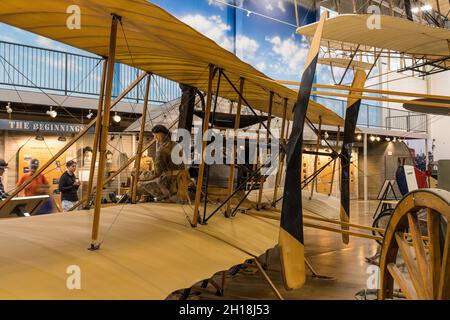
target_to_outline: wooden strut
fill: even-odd
[[[281,181],[283,170],[285,158],[285,154],[284,152],[279,156],[279,161],[278,168],[275,180],[274,192],[272,206],[276,206],[276,202],[278,195],[277,196],[279,186]],[[282,123],[280,137],[281,142],[284,146],[286,143],[285,134],[287,115],[288,99],[284,97],[284,105],[283,110]]]
[[[87,190],[85,198],[86,202],[89,199],[92,192],[95,169],[95,166],[97,158],[98,145],[99,141],[98,139],[99,133],[101,126],[101,121],[103,112],[104,94],[106,80],[107,64],[107,60],[104,60],[102,74],[100,91],[97,112],[97,120],[95,126],[95,131],[93,145],[93,152],[90,167],[89,177]],[[68,210],[71,211],[73,210]]]
[[[315,91],[314,94],[318,96],[328,96],[348,98],[353,99],[357,99],[377,101],[397,103],[403,104],[410,103],[414,103],[414,105],[443,108],[450,108],[450,103],[445,103],[422,101],[391,98],[382,97],[362,96],[362,97],[355,94],[348,94],[331,92],[321,91]]]
[[[132,203],[136,203],[137,193],[137,185],[139,180],[140,172],[140,167],[143,151],[144,135],[146,123],[147,116],[148,102],[150,91],[151,77],[151,73],[148,73],[144,97],[144,101],[143,110],[141,121],[141,126],[139,134],[139,138],[137,151],[134,165],[134,169],[135,173],[132,179],[131,195]]]
[[[380,236],[375,236],[370,234],[360,233],[347,230],[338,229],[326,226],[315,224],[308,222],[303,221],[303,226],[333,232],[345,235],[358,237],[381,241],[384,239]],[[253,212],[248,211],[247,214],[264,218],[275,220],[279,220],[282,217],[271,214],[260,212]],[[349,223],[341,222],[336,223],[345,226],[349,226]],[[359,227],[369,228],[371,227],[360,226]],[[307,219],[310,217],[304,217]]]
[[[333,163],[333,167],[332,172],[330,186],[330,190],[328,194],[329,197],[332,193],[333,186],[334,182],[335,171],[336,167],[336,162],[339,161],[337,157]],[[340,148],[339,147],[340,133],[340,126],[338,125],[337,133],[336,144],[336,149]]]
[[[120,17],[116,15],[113,15],[112,20],[110,38],[110,43],[108,57],[107,74],[105,90],[105,98],[103,112],[102,126],[99,137],[94,137],[99,139],[99,160],[97,178],[97,186],[103,185],[103,177],[104,173],[107,147],[107,137],[109,129],[110,115],[111,108],[112,88],[114,75],[114,71],[116,55],[117,29]],[[94,216],[93,220],[91,242],[91,249],[99,249],[97,242],[98,241],[100,217],[102,194],[101,190],[97,190],[95,200]]]
[[[228,189],[228,197],[230,197],[234,190],[235,163],[234,162],[236,158],[236,147],[234,143],[236,134],[240,126],[240,118],[242,107],[242,98],[244,89],[244,85],[245,79],[240,77],[240,93],[238,99],[236,115],[234,128],[232,156],[232,163],[230,163],[230,169]],[[231,198],[226,204],[225,216],[230,218],[231,214]]]
[[[269,102],[268,115],[267,125],[266,138],[265,142],[266,144],[266,148],[264,149],[266,153],[264,156],[266,157],[262,160],[266,162],[267,152],[268,152],[267,148],[269,144],[270,135],[269,132],[271,125],[272,114],[273,104],[274,93],[270,92]],[[257,208],[259,209],[261,208],[263,192],[264,189],[265,177],[262,173],[261,175],[259,187],[259,192],[258,197]],[[260,150],[259,140],[258,142],[258,150]]]
[[[318,154],[321,142],[321,136],[322,122],[322,118],[323,117],[319,116],[319,122],[317,134],[316,151],[316,153],[314,163],[314,172],[317,172],[318,162]],[[311,185],[311,190],[309,200],[311,200],[313,196],[314,189],[315,183],[317,187],[317,180],[316,182],[317,176],[314,176]]]
[[[373,232],[377,232],[382,234],[386,231],[384,229],[367,226],[346,222],[344,222],[337,220],[327,218],[312,216],[314,215],[304,214],[303,217],[307,219],[339,225],[349,226],[350,227],[368,231]],[[269,209],[268,212],[260,211],[247,211],[246,214],[253,215],[274,220],[280,220],[279,209]]]
[[[146,73],[144,72],[131,84],[113,101],[111,105],[111,109],[115,107],[122,99],[142,81],[146,77]],[[112,175],[107,178],[103,183],[102,188],[125,169],[136,158],[134,156],[128,160],[126,166],[123,166]],[[81,205],[88,202],[93,192],[96,188],[96,186],[92,186],[91,190],[86,196],[86,197],[81,200],[72,207],[67,211],[72,211],[76,209]],[[91,164],[91,171],[90,175],[94,175],[95,165],[94,159],[93,157]],[[151,145],[148,145],[143,151],[147,150]],[[87,206],[84,208],[88,209],[91,207]],[[96,151],[95,147],[93,151]],[[94,171],[92,168],[94,166]],[[95,142],[95,136],[94,139]]]
[[[276,287],[267,274],[261,265],[257,258],[254,258],[255,263],[263,276],[263,277],[267,282],[270,286],[272,290],[279,300],[284,300],[284,299]]]
[[[193,227],[197,226],[199,215],[199,209],[200,203],[203,184],[203,177],[205,169],[206,141],[202,141],[202,148],[198,178],[194,208],[193,216],[193,220],[190,222]],[[209,120],[211,111],[212,99],[213,82],[215,66],[211,65],[209,67],[209,75],[208,84],[207,101],[206,108],[204,117],[203,136],[204,137],[209,127]]]
[[[312,86],[315,88],[336,90],[347,91],[351,90],[355,92],[360,92],[380,94],[386,95],[399,96],[434,99],[441,100],[446,100],[450,101],[450,96],[438,95],[422,94],[406,92],[396,91],[383,90],[363,88],[351,88],[350,86],[340,85],[313,84]],[[275,82],[287,85],[301,85],[301,82],[289,81],[285,81],[280,80]]]
[[[296,20],[296,24],[297,28],[300,27],[300,23],[298,9],[298,1],[296,0],[294,0],[294,8]]]
[[[307,258],[305,256],[305,263],[308,268],[311,272],[313,277],[315,278],[327,280],[335,280],[335,278],[333,277],[323,275],[318,273],[314,268]]]

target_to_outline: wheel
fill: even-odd
[[[392,215],[394,211],[394,208],[390,208],[383,211],[375,218],[373,222],[372,227],[375,228],[386,230],[387,227]],[[372,233],[375,236],[382,236],[385,234],[374,230]],[[378,240],[375,241],[381,245],[382,245],[382,241]]]
[[[378,294],[378,299],[392,299],[395,293],[394,289],[399,288],[404,296],[408,299],[441,300],[450,300],[450,225],[446,222],[450,221],[450,192],[437,189],[420,189],[407,194],[397,205],[386,230],[381,251],[380,266],[380,286]]]

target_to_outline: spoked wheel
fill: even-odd
[[[407,194],[398,204],[392,216],[385,234],[380,259],[380,282],[379,299],[393,299],[394,289],[399,288],[407,299],[430,300],[434,299],[445,300],[450,299],[450,225],[446,222],[450,221],[450,192],[437,189],[420,189]]]

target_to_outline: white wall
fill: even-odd
[[[431,136],[431,141],[435,140],[433,152],[435,161],[443,159],[450,159],[450,116],[439,116],[431,116],[429,121]],[[450,96],[450,71],[439,73],[431,76],[429,82],[429,93],[433,94]]]

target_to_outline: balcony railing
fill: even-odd
[[[427,124],[427,114],[415,113],[404,110],[400,110],[361,103],[357,126],[368,128],[377,128],[381,129],[402,131],[414,133],[425,133],[428,131]],[[346,101],[330,98],[314,97],[315,101],[324,105],[335,112],[342,117],[345,117]]]
[[[94,96],[99,95],[102,67],[102,59],[95,56],[87,56],[59,51],[0,41],[0,86],[8,88],[14,87],[25,88],[31,91],[45,90],[51,93],[61,93],[65,95]],[[181,96],[181,92],[177,83],[161,77],[153,76],[152,80],[149,100],[153,102],[168,102]],[[113,96],[117,96],[124,89],[135,80],[140,71],[127,65],[117,64],[115,70],[115,75],[113,87]],[[130,100],[138,103],[142,102],[145,84],[141,83],[125,97]]]
[[[0,42],[0,86],[10,88],[26,88],[31,91],[43,90],[67,95],[88,96],[97,96],[99,92],[102,67],[102,59],[95,56],[88,56],[1,41]],[[400,110],[396,110],[373,105],[361,104],[360,113],[357,124],[359,127],[378,128],[411,132],[427,132],[427,126],[426,115]],[[153,76],[151,84],[149,101],[165,103],[180,97],[181,91],[177,83],[161,77]],[[115,70],[115,77],[113,87],[113,97],[117,96],[125,88],[135,80],[140,71],[127,65],[117,64]],[[318,97],[313,97],[316,101],[324,105],[341,116],[345,117],[346,102],[338,99]],[[129,101],[141,103],[143,98],[144,88],[144,82],[135,87],[126,97]]]

